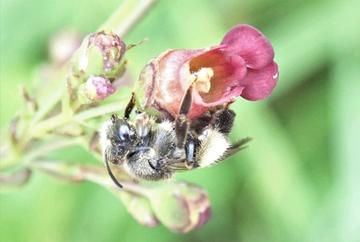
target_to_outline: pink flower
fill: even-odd
[[[249,25],[238,25],[229,31],[218,46],[208,48],[191,50],[183,49],[168,50],[150,62],[143,71],[140,78],[145,88],[145,107],[154,107],[160,110],[165,110],[173,116],[178,114],[181,101],[190,85],[193,85],[193,101],[189,117],[195,119],[212,107],[225,104],[233,101],[239,96],[252,101],[263,99],[269,96],[276,84],[278,77],[278,69],[277,65],[274,61],[274,52],[270,42],[267,39],[260,31]]]

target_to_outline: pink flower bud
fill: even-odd
[[[274,52],[270,43],[262,33],[253,27],[246,25],[238,25],[228,32],[223,39],[220,45],[209,48],[192,50],[181,49],[169,50],[165,52],[150,62],[145,68],[140,76],[140,80],[145,88],[145,107],[154,107],[160,110],[165,110],[169,113],[174,116],[178,114],[181,102],[187,89],[192,85],[193,87],[193,101],[190,113],[188,115],[191,119],[195,119],[212,107],[228,103],[232,101],[239,96],[252,101],[263,99],[269,96],[276,84],[278,77],[278,69],[277,65],[274,61]]]
[[[104,99],[114,93],[116,90],[112,85],[109,80],[103,77],[99,76],[90,76],[84,84],[80,87],[80,91],[82,95],[86,97],[90,102],[93,101],[99,101]]]

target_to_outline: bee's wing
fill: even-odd
[[[252,140],[252,138],[251,137],[247,137],[242,139],[241,139],[236,142],[230,146],[222,157],[217,162],[224,160],[231,156],[235,154],[239,151],[247,147],[246,144]]]

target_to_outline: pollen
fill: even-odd
[[[214,72],[212,68],[206,67],[207,68],[202,68],[200,69],[196,72],[192,73],[191,78],[192,84],[193,82],[194,87],[198,92],[207,93],[210,91],[211,85],[211,78],[214,76]]]

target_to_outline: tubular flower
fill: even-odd
[[[191,50],[183,49],[175,49],[166,51],[152,61],[145,67],[140,76],[140,82],[144,85],[145,95],[145,107],[150,107],[155,108],[161,111],[165,111],[173,116],[178,114],[181,102],[188,88],[192,85],[193,91],[193,101],[190,113],[188,115],[191,119],[195,119],[200,116],[210,108],[228,103],[233,101],[239,96],[252,101],[263,99],[269,96],[276,84],[278,77],[278,69],[277,65],[274,61],[274,52],[271,44],[267,39],[260,31],[253,27],[248,25],[238,25],[229,31],[224,37],[222,41],[219,45],[208,48]]]

